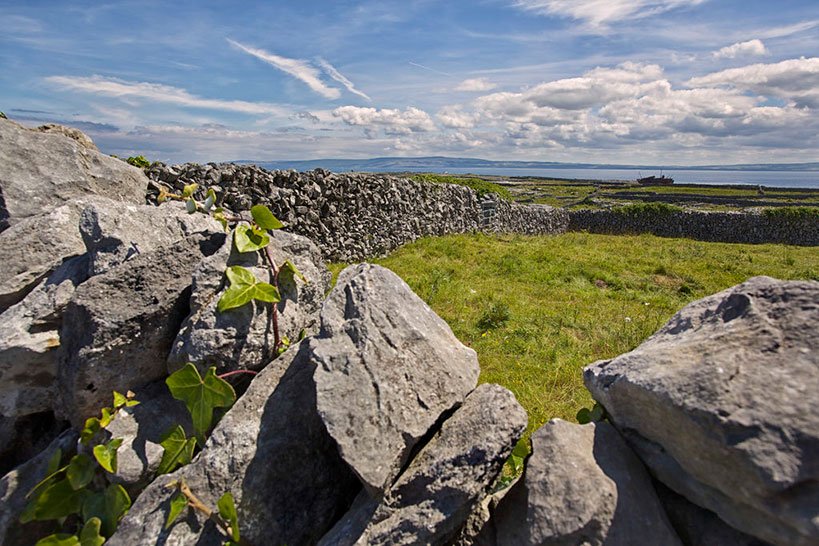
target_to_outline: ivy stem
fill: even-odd
[[[228,537],[232,537],[232,530],[231,525],[222,518],[219,513],[211,509],[198,498],[191,490],[184,480],[181,479],[168,485],[175,486],[182,495],[184,495],[190,507],[202,513],[207,518],[214,522]],[[244,539],[240,539],[240,544],[247,546],[248,544]]]
[[[274,337],[274,353],[277,354],[282,344],[280,336],[278,320],[278,314],[277,303],[272,303],[272,318]],[[272,276],[272,283],[278,291],[278,281],[279,271],[273,259],[270,247],[269,245],[264,248],[264,252],[263,254],[266,260]]]
[[[242,369],[240,370],[235,370],[218,375],[219,379],[224,379],[231,376],[241,374],[248,374],[256,376],[258,372],[251,370]]]

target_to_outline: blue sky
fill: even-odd
[[[683,164],[819,161],[819,3],[815,0],[451,0],[251,2],[181,1],[51,2],[32,0],[25,2],[0,1],[0,111],[28,126],[57,121],[85,130],[104,152],[125,156],[137,154],[170,162],[432,155],[552,161]]]

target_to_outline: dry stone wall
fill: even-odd
[[[805,246],[819,246],[819,221],[816,216],[806,216],[791,217],[784,215],[769,215],[758,212],[734,212],[704,211],[632,212],[613,210],[574,210],[569,212],[568,230],[618,235],[625,234],[651,233],[659,236],[688,238],[705,241],[754,244],[765,243],[778,243]]]
[[[188,164],[173,166],[156,163],[146,172],[150,178],[180,190],[186,184],[199,182],[201,188],[214,187],[226,206],[235,211],[247,210],[255,204],[266,204],[287,226],[287,230],[308,237],[317,243],[326,260],[351,261],[384,254],[404,244],[425,236],[480,231],[514,232],[530,234],[553,234],[565,232],[569,217],[565,211],[546,206],[528,206],[505,202],[494,195],[480,196],[469,188],[454,185],[421,183],[399,177],[354,173],[332,173],[318,169],[310,172],[270,171],[251,165],[221,164]]]

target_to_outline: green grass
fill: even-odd
[[[457,338],[477,351],[481,367],[481,382],[496,382],[512,390],[529,414],[530,433],[554,416],[573,421],[577,410],[592,403],[582,381],[582,367],[597,360],[611,358],[635,348],[685,304],[762,274],[784,279],[819,279],[819,254],[816,249],[778,245],[738,245],[641,236],[613,236],[573,233],[552,237],[460,235],[423,239],[405,246],[386,258],[374,260],[396,272],[451,326]],[[344,265],[334,263],[331,268],[336,274]]]
[[[507,189],[497,184],[477,178],[461,177],[428,173],[412,174],[409,179],[422,182],[441,184],[445,183],[465,186],[473,189],[481,196],[490,193],[494,193],[507,200],[511,200],[512,196]]]

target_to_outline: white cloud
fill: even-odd
[[[386,134],[399,135],[431,131],[435,129],[434,123],[429,115],[424,111],[414,107],[409,107],[404,110],[394,109],[381,109],[351,106],[345,106],[334,109],[332,115],[340,119],[345,123],[349,125],[361,126],[372,129],[377,127],[383,129]]]
[[[342,74],[333,66],[325,60],[320,58],[318,59],[318,63],[331,78],[340,83],[350,92],[359,96],[369,101],[372,101],[370,97],[356,88],[352,82]]]
[[[498,86],[486,78],[475,78],[473,79],[467,79],[458,84],[454,89],[455,91],[472,92],[479,92],[488,91],[493,89]]]
[[[146,82],[134,82],[95,75],[90,77],[52,76],[45,78],[46,81],[64,89],[123,99],[139,99],[155,102],[173,104],[185,107],[227,111],[248,114],[262,114],[282,116],[286,116],[291,113],[278,105],[261,102],[251,102],[236,100],[210,99],[204,98],[194,95],[183,89],[166,85]]]
[[[587,22],[591,27],[603,27],[609,24],[624,20],[644,18],[677,8],[694,6],[702,3],[706,0],[516,0],[514,5],[522,9],[544,15],[553,15],[567,17]]]
[[[437,117],[444,127],[455,129],[466,129],[474,127],[476,123],[475,115],[463,112],[459,107],[445,107],[435,115]]]
[[[755,64],[721,71],[690,79],[687,83],[690,87],[711,87],[722,86],[778,98],[798,106],[806,106],[812,108],[819,108],[819,57],[792,59],[770,64]]]
[[[287,73],[303,82],[315,92],[329,99],[336,99],[341,96],[341,92],[336,88],[328,86],[320,79],[320,71],[305,60],[293,59],[276,55],[261,49],[246,46],[231,39],[226,39],[230,44],[236,48],[247,53],[280,70]]]
[[[768,51],[762,41],[758,39],[754,39],[748,41],[735,43],[731,45],[722,48],[712,54],[716,58],[735,58],[739,56],[759,56],[768,54]]]

